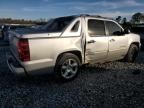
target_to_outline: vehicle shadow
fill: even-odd
[[[62,81],[58,79],[57,80],[53,74],[41,75],[32,76],[20,77],[13,74],[9,71],[7,74],[9,78],[8,78],[10,81],[11,83],[11,81],[21,85],[22,84],[32,85],[30,84],[36,85],[51,84],[61,84],[70,83],[74,81],[75,81],[79,80],[78,81],[82,79],[82,80],[86,78],[88,75],[102,73],[107,72],[110,70],[102,67],[97,67],[93,65],[88,65],[86,66],[82,66],[78,75],[77,78],[76,78],[72,81]]]
[[[0,85],[4,86],[7,85],[10,87],[19,87],[24,86],[24,88],[27,87],[38,87],[38,88],[47,86],[49,87],[53,86],[51,87],[57,86],[70,84],[78,86],[78,85],[81,86],[82,84],[86,84],[87,83],[92,81],[90,80],[103,79],[101,80],[108,79],[117,80],[117,78],[122,76],[123,77],[134,75],[138,75],[141,73],[143,73],[143,69],[140,67],[135,68],[135,65],[140,65],[136,63],[131,63],[113,62],[109,62],[111,63],[97,64],[91,65],[87,65],[82,67],[80,72],[78,76],[74,80],[66,82],[59,80],[57,80],[54,76],[49,74],[49,75],[31,76],[24,77],[20,77],[16,76],[9,71],[7,67],[5,67],[5,73],[3,70],[3,73],[0,73],[0,81],[2,82]],[[77,83],[78,82],[80,83]]]
[[[137,58],[136,59],[135,63],[142,64],[144,64],[144,50],[141,50],[139,53]]]

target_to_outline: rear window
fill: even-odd
[[[71,17],[62,17],[50,20],[44,27],[41,28],[45,30],[48,32],[62,32],[72,21],[76,18],[73,16],[69,16]]]

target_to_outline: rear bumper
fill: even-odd
[[[11,72],[15,74],[15,75],[22,76],[26,76],[26,73],[24,68],[18,63],[14,57],[7,53],[6,55],[7,57],[7,64]]]
[[[53,74],[54,70],[54,66],[52,64],[50,60],[45,61],[47,60],[45,60],[40,62],[41,61],[31,61],[23,63],[21,63],[12,55],[14,54],[8,53],[6,54],[7,58],[7,64],[11,72],[19,76],[35,75],[40,75],[49,74]]]

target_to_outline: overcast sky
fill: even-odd
[[[100,15],[108,17],[114,17],[112,18],[119,16],[130,18],[134,13],[139,12],[144,12],[144,0],[0,0],[0,17],[3,18],[9,18],[7,17],[13,18],[34,19],[45,18],[47,19],[60,16],[64,16],[71,15],[88,13],[91,14]]]

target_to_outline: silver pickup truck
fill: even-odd
[[[117,60],[123,60],[129,62],[134,62],[139,50],[140,46],[140,39],[139,35],[131,33],[125,30],[116,22],[110,19],[105,18],[97,16],[87,15],[77,15],[75,16],[69,16],[56,18],[51,20],[44,26],[39,29],[30,29],[16,30],[15,32],[11,31],[9,34],[10,40],[10,47],[11,53],[7,54],[7,63],[10,70],[18,75],[38,75],[43,74],[52,73],[58,78],[64,80],[70,80],[76,77],[82,64],[93,63],[102,63]]]

